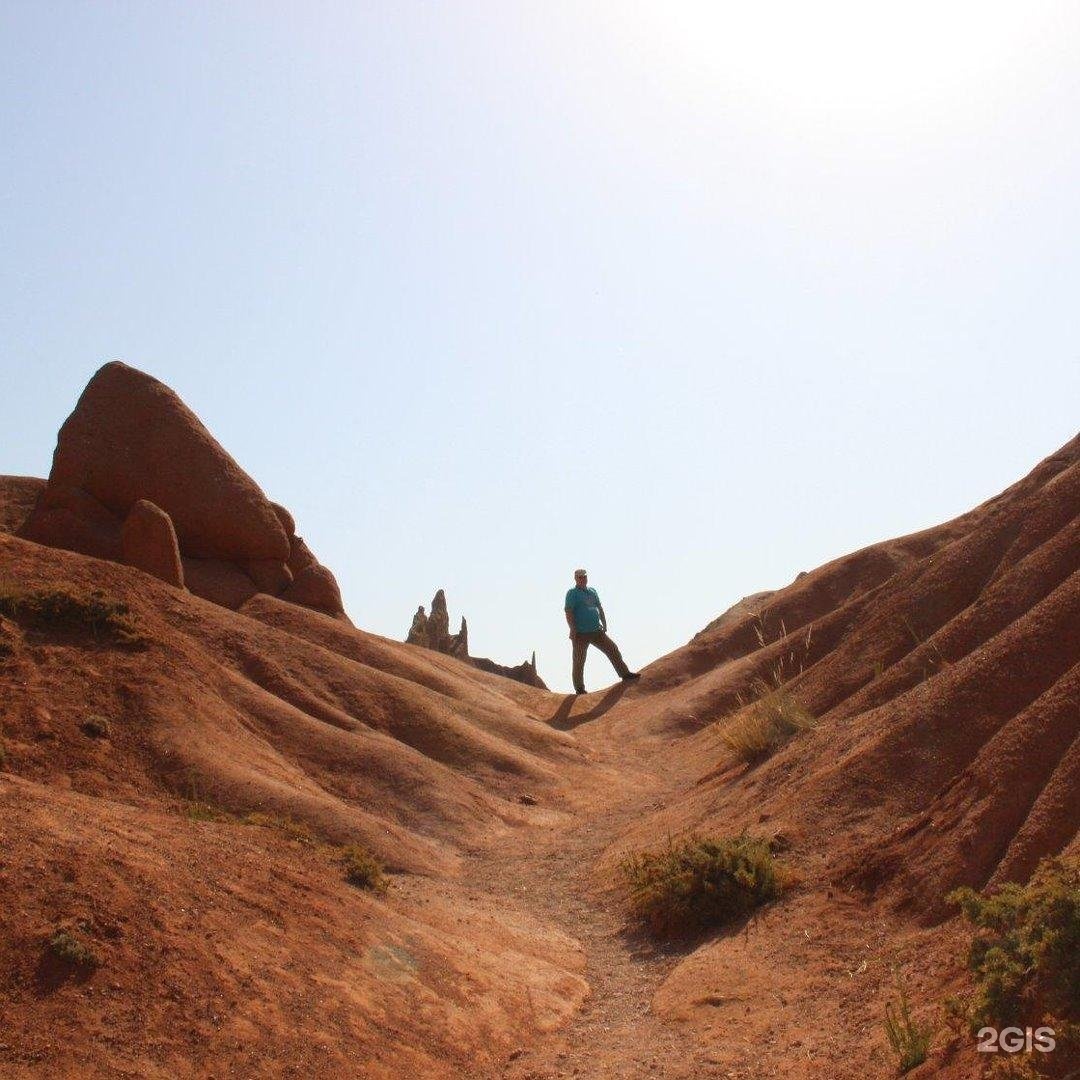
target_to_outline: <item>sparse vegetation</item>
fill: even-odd
[[[1080,862],[1080,857],[1044,859],[1027,885],[1008,883],[988,897],[967,887],[953,891],[947,898],[979,930],[970,947],[968,964],[975,977],[975,996],[961,1008],[973,1032],[984,1026],[1053,1024],[1052,1017],[1074,1020],[1080,1013]],[[1057,1022],[1056,1030],[1074,1029],[1076,1024]]]
[[[902,1075],[925,1061],[929,1048],[934,1036],[934,1029],[928,1024],[919,1024],[913,1019],[904,987],[898,982],[898,1003],[887,1002],[885,1006],[886,1018],[884,1022],[884,1028],[888,1041],[898,1058],[898,1069]]]
[[[278,830],[288,838],[305,846],[314,847],[319,846],[319,839],[306,824],[289,817],[261,812],[251,812],[240,818],[241,824]]]
[[[760,677],[752,685],[757,698],[751,703],[742,703],[740,711],[720,731],[720,741],[737,760],[749,763],[758,762],[769,756],[792,737],[813,727],[817,720],[796,703],[783,684],[783,672],[778,668],[773,671],[771,681]]]
[[[83,733],[92,738],[108,738],[111,733],[111,725],[107,718],[97,715],[91,714],[80,725],[80,729]]]
[[[752,764],[767,758],[792,737],[813,727],[817,721],[808,711],[797,704],[786,687],[787,682],[801,674],[811,650],[813,629],[811,625],[801,639],[793,639],[789,648],[778,657],[767,677],[759,676],[752,681],[749,695],[739,694],[737,711],[720,729],[720,741],[736,760]],[[766,617],[761,614],[755,616],[754,629],[760,649],[789,637],[784,620],[779,621],[778,635],[772,642],[766,628]]]
[[[340,860],[344,870],[346,880],[351,884],[363,889],[378,893],[384,892],[387,888],[382,865],[368,852],[357,845],[348,845],[341,849]]]
[[[185,805],[184,812],[190,821],[226,823],[273,830],[283,834],[288,839],[335,861],[342,866],[347,881],[355,886],[378,893],[386,891],[387,885],[384,868],[369,852],[357,845],[342,846],[323,842],[307,824],[287,816],[260,811],[238,814],[193,796]]]
[[[1045,1075],[1038,1071],[1027,1055],[998,1055],[996,1060],[992,1063],[988,1075],[993,1080],[1041,1080]]]
[[[627,893],[631,912],[657,937],[671,937],[707,927],[722,925],[777,897],[782,887],[768,842],[744,834],[736,837],[719,838],[691,835],[677,842],[670,839],[665,849],[657,852],[638,852],[627,855],[618,866]]]
[[[900,617],[917,650],[926,644],[921,665],[921,680],[925,681],[948,665],[949,661],[945,658],[935,641],[925,639],[915,630],[910,621],[905,615]]]
[[[204,822],[215,822],[236,821],[236,817],[222,808],[210,803],[196,799],[193,799],[187,803],[184,809],[185,816],[191,821]]]
[[[94,950],[66,929],[60,929],[51,937],[46,945],[46,953],[52,960],[72,969],[90,971],[100,966],[100,959]]]
[[[7,585],[0,587],[0,614],[38,629],[86,630],[95,638],[130,647],[144,645],[146,640],[139,630],[127,604],[110,600],[99,590],[84,594],[60,588],[43,589],[27,591]]]

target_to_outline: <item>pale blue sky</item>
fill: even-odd
[[[100,363],[120,357],[171,384],[271,497],[291,507],[308,542],[336,573],[357,624],[399,638],[439,585],[469,621],[473,653],[515,663],[535,647],[548,684],[567,688],[569,651],[560,605],[574,565],[588,566],[628,660],[638,666],[679,645],[732,602],[859,546],[945,520],[999,491],[1076,433],[1080,380],[1080,10],[1074,3],[795,4],[471,3],[86,3],[7,0],[0,9],[0,368],[5,406],[0,472],[46,475],[57,428]],[[611,680],[599,657],[589,663],[591,687]]]

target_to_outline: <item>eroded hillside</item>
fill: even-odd
[[[67,484],[9,477],[0,484],[0,722],[2,726],[0,900],[0,1071],[11,1076],[457,1076],[862,1077],[894,1073],[881,1030],[882,1008],[900,978],[922,1016],[963,985],[966,932],[943,901],[950,888],[1026,879],[1041,856],[1076,849],[1080,810],[1080,438],[995,499],[938,528],[867,548],[739,604],[681,648],[646,667],[642,680],[574,699],[513,681],[432,649],[383,639],[292,593],[295,528],[255,487],[240,482],[255,527],[271,538],[270,569],[245,548],[209,551],[189,525],[173,531],[181,569],[208,559],[244,592],[208,598],[126,559],[121,534],[133,505],[147,498],[169,519],[198,520],[166,487],[128,491],[102,515]],[[745,830],[773,841],[790,886],[753,920],[667,948],[642,938],[627,921],[614,867],[621,855],[695,831],[728,836]],[[764,688],[775,688],[811,722],[754,761],[733,754],[729,732],[753,713]],[[942,1035],[922,1075],[978,1076],[972,1041]],[[371,852],[389,871],[384,893],[348,882],[341,857],[351,844]],[[62,930],[92,950],[97,964],[63,971],[49,960],[49,942]],[[90,516],[109,550],[72,551]],[[25,526],[48,511],[65,544]]]

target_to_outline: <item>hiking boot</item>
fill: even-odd
[[[622,676],[622,681],[630,681],[639,679],[641,676],[639,672],[628,672],[626,675]]]

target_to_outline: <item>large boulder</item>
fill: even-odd
[[[169,515],[149,500],[141,499],[134,504],[125,519],[121,531],[121,555],[124,562],[143,570],[172,585],[183,588],[184,576],[176,533]]]
[[[286,563],[280,560],[268,560],[255,559],[246,561],[242,568],[255,583],[261,592],[271,595],[280,595],[293,580],[294,576]]]
[[[343,621],[348,621],[344,612],[339,587],[333,574],[328,568],[317,563],[312,563],[301,570],[281,594],[282,599],[323,612]]]
[[[171,389],[144,373],[118,362],[105,365],[93,376],[59,434],[51,474],[42,491],[24,483],[21,503],[30,512],[17,531],[26,539],[114,561],[128,562],[216,603],[236,610],[259,591],[278,596],[346,621],[337,582],[296,533],[295,521],[287,509],[270,501]]]
[[[190,557],[205,558],[287,560],[290,552],[288,534],[270,501],[172,390],[153,377],[119,362],[107,363],[92,378],[60,431],[52,469],[39,509],[46,510],[60,504],[56,500],[74,489],[84,492],[121,519],[135,502],[145,498],[167,511],[174,524],[181,550]]]
[[[196,559],[182,556],[185,583],[188,589],[197,596],[236,611],[248,600],[259,592],[258,586],[235,563],[217,559]]]

